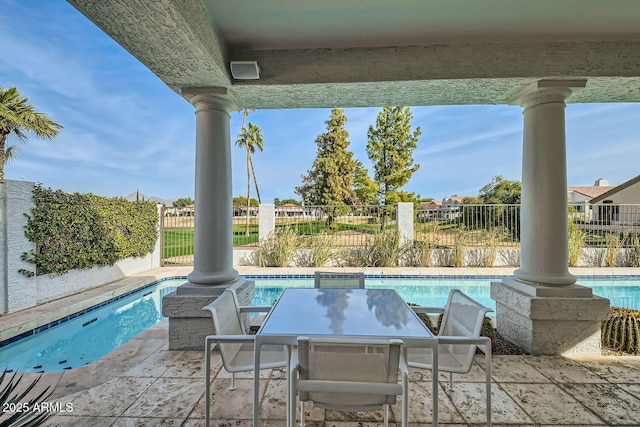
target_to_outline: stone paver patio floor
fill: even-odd
[[[204,426],[204,361],[202,351],[168,351],[167,321],[163,321],[96,362],[75,370],[44,375],[42,383],[55,384],[54,395],[48,400],[58,402],[73,411],[55,414],[46,425],[75,426]],[[494,356],[492,393],[494,426],[619,426],[640,424],[640,357],[618,357],[578,358],[519,356]],[[454,392],[446,391],[446,376],[442,375],[439,399],[441,425],[450,426],[482,425],[485,421],[484,380],[483,358],[478,358],[471,372],[465,376],[458,376]],[[238,374],[236,391],[229,391],[230,375],[222,369],[219,355],[213,354],[211,426],[251,426],[252,379],[250,374]],[[286,374],[278,370],[261,372],[260,426],[284,426],[286,411]],[[382,412],[342,413],[308,407],[307,427],[369,427],[382,425]],[[411,370],[409,424],[414,427],[431,425],[430,371]],[[400,402],[392,410],[391,419],[399,422]]]

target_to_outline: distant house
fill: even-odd
[[[462,215],[460,207],[464,205],[464,200],[468,198],[468,196],[452,196],[448,198],[445,198],[441,201],[434,201],[423,203],[419,207],[416,215],[419,220],[434,221],[432,220],[447,221],[456,219]]]
[[[430,221],[438,219],[438,215],[442,206],[442,202],[437,200],[433,200],[433,201],[421,203],[417,210],[416,215],[418,221]]]
[[[593,214],[590,204],[593,199],[615,188],[614,186],[610,186],[607,180],[601,178],[595,181],[594,186],[571,186],[567,187],[568,203],[573,207],[576,214],[583,215],[588,220],[593,220]]]
[[[640,175],[612,188],[607,191],[590,200],[593,211],[593,220],[605,224],[640,224]]]
[[[247,206],[234,206],[233,209],[233,213],[234,217],[246,217],[247,215]],[[258,207],[256,206],[250,206],[249,208],[249,212],[250,216],[257,216],[258,214]]]
[[[194,204],[190,204],[180,209],[180,216],[194,216],[195,209],[195,205]]]
[[[276,217],[304,217],[304,210],[302,207],[292,203],[288,203],[275,208],[275,213]]]

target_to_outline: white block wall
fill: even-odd
[[[26,214],[30,214],[35,205],[32,195],[35,184],[31,182],[6,180],[0,183],[0,313],[14,312],[41,304],[48,301],[121,279],[127,276],[160,266],[160,241],[158,237],[154,251],[143,258],[131,258],[122,260],[111,266],[71,271],[63,275],[48,275],[27,277],[18,271],[22,269],[32,271],[34,266],[19,259],[23,253],[34,249],[35,245],[26,238],[24,231],[27,221]]]

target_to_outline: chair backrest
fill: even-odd
[[[337,272],[324,272],[316,271],[314,275],[314,282],[315,288],[339,288],[360,289],[364,289],[364,273],[362,272],[351,273]]]
[[[448,336],[479,337],[484,319],[486,313],[494,310],[482,305],[468,296],[458,289],[452,289],[449,294],[448,300],[438,334],[440,336]],[[464,344],[460,345],[453,344],[445,346],[448,350],[466,370],[467,373],[470,368],[476,351],[476,345],[470,345]]]
[[[215,335],[245,335],[245,330],[241,315],[239,309],[239,305],[235,291],[232,289],[226,289],[220,296],[205,308],[211,312],[214,328]],[[239,350],[242,344],[236,343],[219,343],[219,348],[225,367],[231,362]]]
[[[312,338],[304,337],[298,339],[299,375],[299,380],[337,381],[346,382],[360,382],[376,384],[397,384],[399,364],[402,342],[397,340],[361,340],[337,341],[326,338]],[[364,394],[344,392],[311,392],[301,391],[299,395],[301,401],[314,401],[314,406],[352,411],[377,409],[385,404],[393,405],[396,400],[396,395],[376,394]]]

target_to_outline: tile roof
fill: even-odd
[[[573,191],[582,194],[591,198],[597,197],[616,187],[612,186],[570,186],[566,188],[569,191]]]

